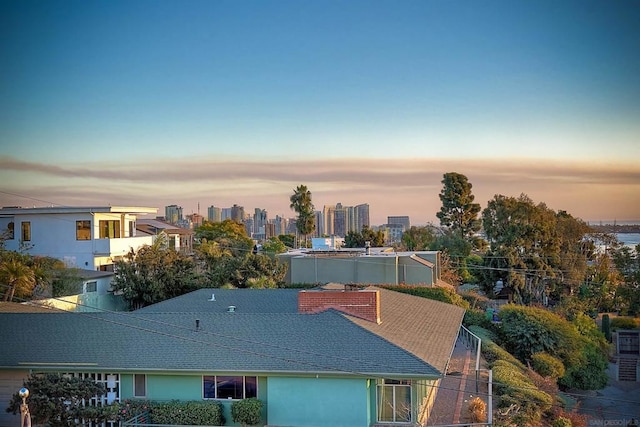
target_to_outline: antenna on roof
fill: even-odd
[[[211,298],[207,301],[216,301],[215,299],[215,295],[216,294],[212,293]]]

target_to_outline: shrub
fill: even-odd
[[[485,328],[491,327],[491,322],[487,319],[483,311],[468,309],[470,310],[466,310],[463,321],[463,323],[467,328],[472,325],[476,325]]]
[[[572,423],[570,419],[561,416],[559,417],[553,421],[552,426],[553,427],[572,427]]]
[[[581,357],[583,362],[567,368],[564,376],[560,378],[559,383],[561,386],[585,390],[596,390],[605,387],[608,381],[608,378],[605,371],[608,365],[608,361],[606,355],[601,350],[596,343],[590,342],[586,342],[582,348]]]
[[[480,397],[476,397],[469,402],[468,410],[470,417],[472,423],[484,423],[487,419],[487,405]]]
[[[262,402],[255,398],[248,398],[234,402],[231,407],[231,412],[233,421],[241,424],[244,426],[258,425],[261,421]]]
[[[417,286],[401,285],[393,285],[389,286],[383,286],[384,288],[395,291],[405,293],[412,295],[439,301],[458,306],[466,309],[470,308],[470,304],[459,295],[452,290],[446,288]]]
[[[557,379],[565,375],[565,369],[564,365],[561,360],[550,355],[547,353],[541,352],[539,353],[535,353],[532,357],[532,361],[533,369],[538,373],[543,376],[548,377],[552,377],[553,379]]]
[[[524,361],[530,359],[534,353],[545,352],[561,359],[566,367],[580,362],[580,348],[583,341],[576,327],[562,317],[541,308],[508,305],[501,308],[500,317],[503,321],[502,325],[504,334],[505,345],[519,360]]]
[[[627,317],[616,317],[611,320],[611,330],[624,329],[634,329],[638,327],[638,322],[635,318]]]
[[[554,401],[552,396],[536,388],[535,384],[523,372],[521,368],[513,364],[503,360],[499,360],[494,363],[493,368],[493,378],[496,389],[496,393],[503,396],[503,402],[507,403],[512,401],[521,402],[527,411],[538,412],[550,409]],[[510,398],[504,399],[505,395]]]
[[[468,329],[482,340],[481,349],[483,355],[490,365],[499,360],[504,360],[515,365],[521,369],[525,369],[525,365],[508,352],[494,342],[495,336],[491,331],[477,326],[472,325]]]
[[[608,314],[604,314],[602,317],[602,331],[606,338],[608,342],[611,342],[611,325],[610,318]]]
[[[152,402],[150,410],[150,416],[152,424],[187,425],[224,425],[225,421],[223,414],[223,408],[221,403],[217,401],[172,401],[168,402]]]

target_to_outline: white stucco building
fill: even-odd
[[[141,246],[153,243],[153,235],[136,236],[136,221],[139,215],[157,214],[157,208],[108,206],[106,207],[41,207],[27,208],[13,207],[0,209],[0,231],[3,235],[6,250],[23,251],[32,255],[49,256],[63,260],[68,266],[89,270],[112,271],[114,262],[132,249],[136,250]]]

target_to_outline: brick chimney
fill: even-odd
[[[363,290],[303,290],[298,293],[298,313],[318,313],[332,308],[347,314],[380,324],[380,295],[378,290]]]

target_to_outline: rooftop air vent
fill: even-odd
[[[207,301],[216,301],[215,298],[215,294],[212,293],[211,298]]]
[[[235,313],[236,307],[237,306],[230,305],[232,306],[228,306],[227,312],[233,313],[234,311]]]

